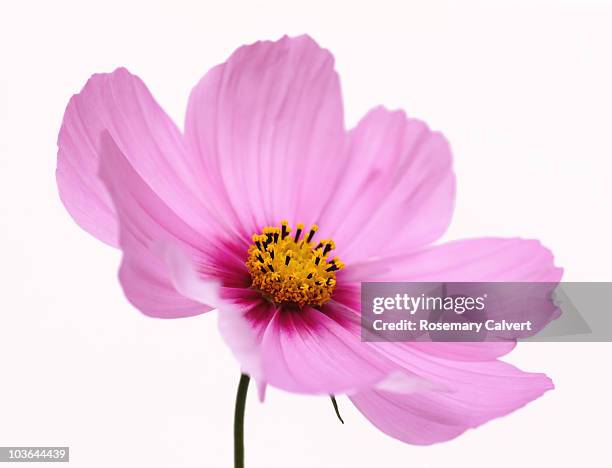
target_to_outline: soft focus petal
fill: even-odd
[[[413,444],[426,445],[451,439],[470,428],[476,427],[491,419],[505,415],[523,406],[553,388],[552,382],[543,374],[525,373],[508,364],[498,361],[492,361],[480,363],[453,363],[454,369],[432,361],[429,370],[429,377],[432,381],[445,384],[452,389],[446,391],[417,389],[414,393],[404,394],[381,390],[370,390],[357,393],[350,397],[354,404],[374,425],[387,434],[404,442]]]
[[[130,302],[145,314],[158,317],[169,318],[196,315],[212,308],[185,297],[175,289],[170,274],[172,270],[159,246],[166,244],[179,244],[184,252],[198,252],[205,243],[201,235],[186,224],[157,197],[135,171],[121,152],[107,131],[101,137],[101,157],[100,176],[113,200],[118,216],[120,232],[119,242],[123,253],[120,278],[125,293]]]
[[[219,312],[219,319],[218,324],[221,335],[231,350],[241,367],[241,372],[248,374],[257,382],[259,398],[262,402],[264,398],[267,382],[263,368],[261,349],[261,343],[265,329],[268,323],[268,318],[274,316],[275,308],[271,303],[263,300],[255,294],[244,291],[244,303],[231,306],[226,305]]]
[[[114,246],[118,246],[118,228],[115,210],[109,195],[98,175],[100,149],[99,144],[100,136],[106,127],[98,110],[103,107],[101,91],[108,82],[108,75],[94,75],[87,83],[80,93],[72,97],[66,109],[58,138],[58,155],[56,175],[60,198],[75,221],[83,228],[101,240]]]
[[[167,266],[159,258],[151,256],[143,249],[142,251],[135,249],[124,254],[119,274],[120,280],[125,294],[132,305],[148,316],[160,318],[179,318],[197,315],[212,309],[211,307],[186,298],[175,289],[168,275]]]
[[[223,64],[212,69],[195,87],[190,97],[185,126],[186,137],[191,149],[200,156],[202,184],[209,188],[208,194],[217,206],[223,207],[222,217],[227,224],[239,226],[248,237],[266,225],[276,224],[281,220],[315,222],[334,188],[333,179],[342,168],[337,159],[344,141],[343,114],[338,77],[333,68],[333,57],[307,36],[293,38],[284,37],[276,42],[260,42],[240,48]]]
[[[167,270],[167,274],[171,280],[173,287],[183,296],[198,302],[202,304],[206,304],[216,308],[220,307],[222,303],[220,296],[221,281],[213,277],[204,279],[198,269],[198,259],[202,259],[202,255],[198,255],[197,251],[190,256],[186,250],[176,243],[160,243],[159,246],[154,248],[157,254],[161,256],[163,262]]]
[[[498,281],[511,282],[554,282],[560,280],[563,270],[554,266],[552,253],[537,241],[517,238],[484,238],[461,240],[427,248],[418,252],[400,256],[374,260],[350,265],[341,273],[342,282],[365,281],[470,282],[494,282]]]
[[[446,229],[450,221],[454,205],[455,189],[455,178],[452,168],[452,157],[448,143],[440,133],[431,131],[424,122],[406,117],[403,111],[392,111],[382,108],[376,108],[368,113],[349,134],[348,158],[344,165],[343,178],[339,183],[339,188],[321,220],[321,225],[330,229],[339,249],[339,254],[344,261],[360,260],[375,256],[390,255],[394,252],[406,253],[437,240]]]
[[[57,180],[61,199],[77,223],[104,242],[117,246],[119,231],[115,209],[104,185],[98,176],[101,150],[100,139],[102,132],[107,131],[129,163],[150,188],[184,219],[203,232],[211,225],[202,190],[194,176],[194,165],[185,149],[182,136],[174,124],[155,101],[142,81],[124,69],[117,69],[114,73],[93,75],[80,93],[72,97],[67,107],[58,139]]]

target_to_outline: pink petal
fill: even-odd
[[[204,232],[209,224],[203,193],[194,177],[195,171],[192,161],[185,149],[182,136],[177,128],[155,101],[142,81],[124,69],[117,69],[114,73],[93,75],[80,93],[72,97],[67,107],[58,139],[58,155],[57,180],[61,198],[67,209],[79,225],[106,243],[117,246],[119,233],[116,211],[104,185],[98,178],[98,169],[100,162],[100,137],[103,131],[108,131],[120,150],[133,168],[160,198],[182,217]]]
[[[386,343],[386,345],[395,347],[398,353],[410,353],[414,350],[420,350],[430,354],[454,360],[473,361],[480,361],[494,359],[509,353],[516,345],[516,341],[470,342],[418,342],[402,342]],[[334,301],[342,305],[346,311],[350,311],[360,321],[361,300],[359,284],[351,285],[344,283],[339,283],[334,294]],[[361,330],[354,330],[356,340],[361,340]],[[372,343],[374,347],[381,346],[381,343]]]
[[[267,381],[263,367],[261,352],[261,343],[268,320],[263,317],[271,318],[275,312],[274,305],[261,299],[258,295],[252,295],[246,304],[230,306],[225,305],[220,311],[218,324],[221,335],[231,350],[241,367],[241,372],[248,374],[257,382],[259,400],[264,400]],[[246,290],[239,295],[244,294],[246,300],[249,294]],[[264,318],[262,320],[256,320],[252,317]]]
[[[266,381],[272,385],[292,392],[322,394],[342,393],[362,388],[367,388],[384,379],[393,369],[388,360],[383,358],[370,347],[356,339],[359,325],[343,308],[330,302],[324,306],[324,312],[306,306],[299,314],[289,310],[278,309],[270,321],[262,339],[261,348],[262,366]]]
[[[199,251],[191,252],[191,257],[188,250],[176,243],[160,243],[154,250],[156,254],[161,255],[164,266],[175,290],[185,297],[193,300],[202,304],[206,304],[216,308],[221,306],[222,302],[219,291],[222,286],[222,282],[215,278],[211,278],[205,279],[198,269],[198,261],[206,261]]]
[[[426,445],[451,439],[468,429],[476,427],[494,418],[508,414],[540,396],[546,391],[553,388],[552,382],[543,374],[525,373],[508,364],[498,361],[492,361],[480,363],[438,362],[432,360],[429,368],[422,372],[432,381],[446,385],[451,390],[445,391],[420,389],[410,394],[403,394],[380,390],[371,390],[360,392],[349,396],[357,408],[380,430],[393,437],[410,444]]]
[[[171,318],[195,315],[207,311],[212,308],[185,297],[175,289],[170,273],[174,270],[161,246],[171,244],[180,245],[184,252],[199,253],[206,244],[201,235],[169,209],[139,176],[121,152],[108,132],[103,132],[101,139],[101,158],[100,175],[115,205],[118,217],[120,232],[119,241],[123,256],[120,272],[120,279],[126,295],[130,302],[145,314],[157,317]]]
[[[450,439],[493,418],[507,414],[541,395],[544,391],[553,388],[552,382],[542,374],[528,374],[493,358],[511,350],[515,343],[509,342],[488,343],[371,343],[374,349],[411,376],[417,376],[431,384],[429,389],[421,384],[411,394],[375,389],[350,396],[361,412],[382,431],[405,442],[416,444],[429,444]],[[430,259],[420,257],[424,280],[440,281],[448,276],[450,281],[488,279],[486,271],[495,271],[494,281],[506,278],[517,281],[532,278],[543,278],[547,281],[557,281],[562,271],[554,267],[551,254],[537,242],[510,240],[486,240],[457,242],[428,250],[433,254]],[[457,244],[481,246],[480,255],[468,256],[469,250],[453,252]],[[500,252],[494,245],[507,247],[499,264],[495,263],[495,254]],[[421,277],[411,270],[406,277],[419,282]],[[536,259],[528,268],[521,268],[531,259],[530,255]],[[497,269],[486,269],[488,263],[497,265]],[[517,256],[512,262],[505,254]],[[465,262],[474,269],[460,267]],[[453,277],[456,268],[461,272]],[[452,260],[459,258],[456,265]]]
[[[321,221],[322,226],[330,225],[341,257],[344,261],[360,260],[375,256],[385,256],[397,252],[406,253],[437,240],[446,229],[450,221],[454,205],[455,187],[455,177],[452,168],[452,157],[448,143],[440,133],[431,131],[425,123],[415,119],[407,118],[403,111],[392,111],[379,107],[369,112],[349,134],[349,153],[343,169],[344,178],[339,182],[339,188]]]
[[[254,290],[222,288],[224,303],[219,313],[219,325],[222,335],[240,363],[243,371],[255,377],[257,381],[286,390],[300,393],[321,394],[340,393],[352,390],[367,388],[383,380],[398,367],[367,344],[360,342],[358,317],[338,303],[326,303],[322,311],[307,307],[298,312],[290,309],[280,308],[264,299]]]
[[[552,253],[536,240],[486,238],[462,240],[427,248],[421,251],[401,256],[350,265],[338,274],[340,290],[350,290],[349,284],[364,281],[412,281],[421,282],[456,281],[460,282],[479,281],[508,281],[527,282],[531,281],[556,282],[560,280],[563,270],[554,266]],[[463,361],[479,361],[497,358],[511,351],[515,345],[514,340],[483,343],[439,343],[421,342],[377,344],[377,346],[386,345],[394,348],[397,355],[408,354],[414,350],[420,350],[434,356]],[[356,311],[358,297],[354,294],[341,295],[336,298]],[[546,316],[542,326],[553,318],[547,308],[541,312]]]
[[[189,299],[185,297],[177,291],[168,275],[167,265],[158,258],[147,254],[147,252],[134,249],[124,253],[120,269],[119,276],[125,295],[133,306],[148,316],[160,318],[179,318],[197,315],[212,310],[212,307]]]
[[[498,358],[512,351],[516,346],[516,341],[472,342],[427,342],[397,343],[397,346],[401,347],[408,344],[412,349],[416,349],[432,355],[453,360],[476,361],[480,361]]]
[[[334,188],[333,179],[342,168],[338,161],[344,141],[343,114],[338,77],[333,68],[333,57],[306,35],[295,38],[284,37],[276,42],[260,42],[239,48],[227,62],[212,69],[195,87],[190,97],[185,126],[186,137],[190,146],[200,157],[202,181],[215,205],[224,207],[223,219],[229,224],[241,226],[245,235],[252,235],[266,225],[277,224],[284,218],[292,222],[316,222]]]
[[[484,238],[461,240],[427,248],[418,252],[349,265],[340,275],[343,282],[376,281],[406,281],[429,282],[447,281],[468,282],[472,281],[491,282],[499,281],[512,282],[555,282],[560,280],[563,270],[554,266],[552,253],[537,241],[517,238]]]

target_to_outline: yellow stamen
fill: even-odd
[[[330,239],[313,242],[313,238],[319,227],[314,224],[304,236],[304,224],[298,223],[293,237],[287,221],[282,220],[281,228],[268,226],[263,229],[262,234],[252,236],[253,243],[249,248],[246,264],[252,277],[252,287],[259,290],[276,303],[294,304],[302,307],[307,305],[319,306],[330,300],[336,284],[336,272],[345,267],[337,256],[328,261],[329,252],[335,248],[334,242]]]

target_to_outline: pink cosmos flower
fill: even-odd
[[[391,436],[411,444],[428,444],[448,440],[493,418],[506,415],[554,387],[544,374],[526,373],[497,359],[514,348],[515,342],[477,343],[365,343],[360,340],[359,284],[364,281],[559,281],[563,270],[554,267],[552,254],[535,240],[492,238],[470,239],[432,246],[448,226],[453,209],[455,185],[450,148],[443,136],[402,112],[375,107],[352,130],[345,130],[339,80],[332,55],[306,36],[240,47],[226,62],[211,69],[191,91],[183,133],[167,116],[140,79],[121,68],[112,73],[94,75],[68,104],[59,136],[57,179],[62,201],[76,222],[91,234],[123,252],[119,277],[128,300],[145,315],[164,318],[186,317],[218,309],[221,332],[246,373],[257,379],[262,397],[266,384],[292,392],[327,395],[345,394],[374,425]]]

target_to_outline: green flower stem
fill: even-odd
[[[241,374],[236,397],[234,421],[234,468],[244,468],[244,418],[247,394],[250,381],[250,377],[245,374]]]

